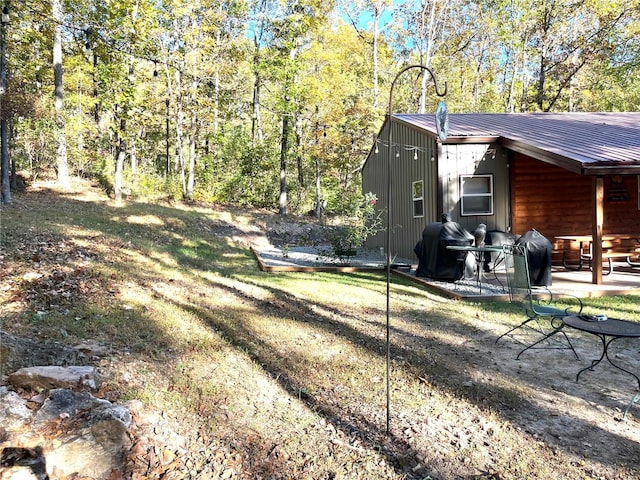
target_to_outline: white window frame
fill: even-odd
[[[423,179],[418,181],[412,182],[412,198],[413,218],[423,218],[425,210],[424,199],[424,183]],[[416,214],[416,206],[421,204],[421,214]],[[419,184],[419,192],[416,192],[416,188]],[[418,193],[420,195],[415,195]]]
[[[460,208],[461,216],[479,216],[494,215],[494,187],[493,174],[464,174],[459,176],[460,198]],[[465,180],[470,179],[474,179],[479,178],[488,179],[488,187],[489,191],[478,193],[465,193],[464,188]],[[486,210],[470,210],[465,203],[465,199],[472,199],[477,200],[479,197],[488,198],[489,202],[489,208]]]

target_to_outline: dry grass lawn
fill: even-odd
[[[639,406],[633,406],[625,423],[621,415],[637,389],[632,377],[603,365],[575,380],[575,375],[598,351],[597,341],[570,331],[582,359],[578,362],[566,351],[532,351],[515,361],[519,346],[509,339],[496,345],[494,338],[521,318],[507,303],[478,304],[449,300],[396,278],[391,289],[390,431],[386,432],[386,299],[383,273],[260,273],[248,245],[264,240],[265,225],[273,219],[268,213],[201,205],[128,203],[116,206],[100,192],[79,181],[74,192],[63,194],[44,182],[14,196],[14,204],[0,209],[0,314],[2,330],[42,342],[73,345],[90,340],[109,347],[110,354],[96,361],[102,375],[100,395],[117,402],[133,401],[139,424],[131,433],[165,452],[165,456],[127,466],[134,478],[351,479],[640,479]],[[606,299],[607,308],[626,318],[639,318],[638,298]],[[615,353],[618,361],[640,371],[640,344],[621,344]]]

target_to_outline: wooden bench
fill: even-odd
[[[613,269],[612,259],[617,258],[626,259],[627,263],[631,264],[630,259],[630,254],[625,252],[619,252],[607,250],[602,252],[602,258],[604,262],[605,258],[608,262],[608,271],[603,271],[603,275],[607,275],[611,273]],[[581,265],[583,260],[587,260],[589,267],[591,271],[592,253],[583,253],[579,256],[581,257]]]

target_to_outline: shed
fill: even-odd
[[[599,240],[603,234],[640,234],[640,112],[620,113],[457,114],[449,114],[449,135],[443,143],[438,137],[433,114],[397,114],[387,117],[363,166],[363,191],[376,193],[379,208],[387,208],[387,181],[391,181],[391,255],[411,258],[414,247],[426,225],[440,219],[443,213],[449,213],[452,219],[471,231],[482,222],[488,229],[522,234],[531,229],[537,230],[557,245],[554,237],[566,235],[590,235]],[[385,246],[385,234],[381,233],[367,240],[367,246]],[[594,262],[593,283],[602,283],[602,268],[600,262]],[[594,241],[594,258],[602,258],[601,242]],[[393,128],[393,145],[388,143],[389,127]]]

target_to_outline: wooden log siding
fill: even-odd
[[[533,227],[553,243],[555,252],[565,249],[577,250],[578,246],[575,242],[556,241],[553,237],[561,235],[590,235],[592,230],[592,177],[579,175],[549,164],[515,153],[510,165],[512,220],[512,232],[521,235]],[[603,234],[614,233],[640,234],[640,212],[638,208],[638,178],[634,175],[615,178],[613,185],[611,177],[605,177],[604,182],[605,189]]]

